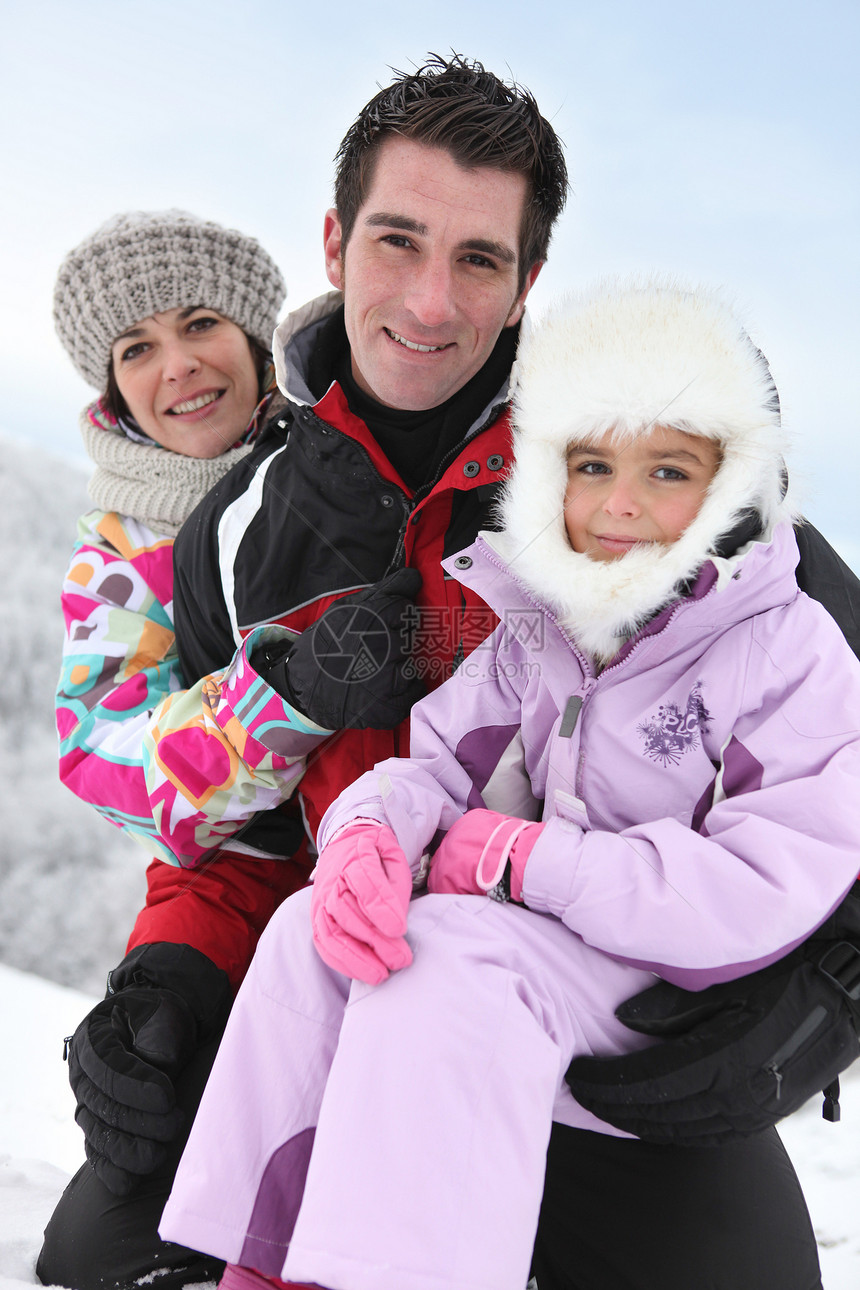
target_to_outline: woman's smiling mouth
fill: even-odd
[[[213,403],[223,395],[225,391],[221,389],[207,392],[199,395],[192,399],[180,402],[167,409],[167,415],[178,416],[197,412]]]

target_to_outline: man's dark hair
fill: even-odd
[[[525,176],[529,187],[520,234],[520,291],[532,266],[546,258],[552,228],[564,205],[568,187],[567,170],[559,137],[540,113],[532,94],[515,83],[506,84],[479,63],[454,54],[449,61],[432,54],[428,62],[413,73],[395,72],[396,80],[369,101],[345,136],[336,155],[335,203],[342,230],[341,251],[346,248],[358,211],[370,189],[380,145],[390,136],[397,136],[446,150],[462,168],[493,168]]]

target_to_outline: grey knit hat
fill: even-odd
[[[100,392],[106,388],[112,344],[121,333],[150,315],[183,306],[198,305],[218,311],[269,350],[278,313],[286,295],[285,281],[273,260],[255,239],[179,209],[156,212],[131,212],[114,216],[67,255],[59,270],[54,293],[53,317],[57,333],[80,375]]]

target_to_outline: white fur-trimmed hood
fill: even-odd
[[[614,655],[622,641],[679,594],[678,587],[696,574],[717,544],[751,508],[761,516],[764,539],[776,523],[791,520],[791,508],[784,498],[784,448],[777,393],[766,361],[718,293],[661,279],[604,282],[588,293],[563,298],[521,341],[517,357],[514,421],[515,464],[501,501],[502,532],[491,536],[492,543],[519,578],[549,606],[586,653],[604,661]],[[696,518],[673,546],[642,546],[611,563],[598,562],[571,550],[562,514],[568,479],[566,454],[570,443],[594,443],[612,429],[619,446],[659,425],[716,440],[722,447],[722,461]],[[725,573],[727,561],[715,556],[718,571]]]

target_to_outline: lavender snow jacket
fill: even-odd
[[[732,559],[703,564],[690,593],[653,617],[599,674],[550,611],[514,575],[492,546],[498,535],[485,534],[444,567],[495,609],[502,624],[445,685],[413,709],[410,758],[387,760],[364,775],[333,804],[321,824],[319,845],[356,815],[378,819],[392,827],[416,875],[424,857],[465,810],[481,806],[546,822],[525,870],[524,899],[531,910],[558,918],[590,945],[690,989],[745,974],[782,956],[811,933],[840,901],[860,869],[860,667],[828,613],[796,586],[797,546],[789,523],[781,523],[769,542],[754,542]]]

